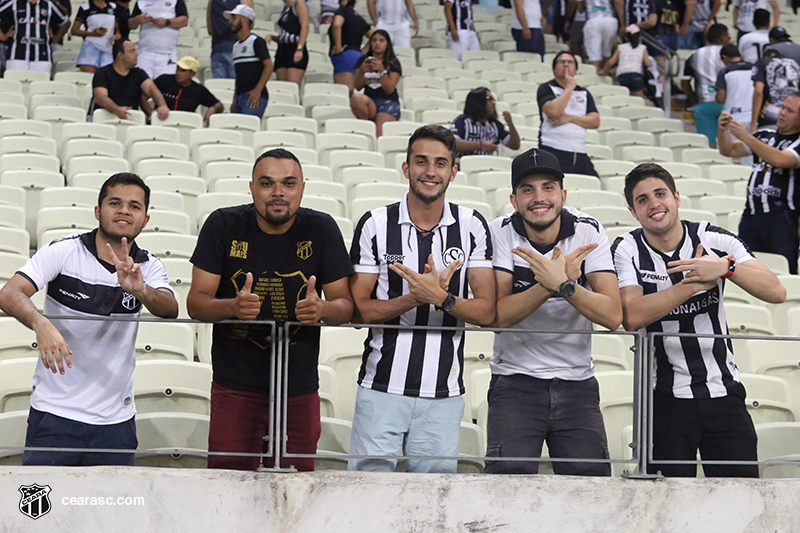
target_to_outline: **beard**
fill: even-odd
[[[263,214],[260,211],[256,210],[259,216],[265,221],[269,224],[273,226],[280,226],[288,222],[295,216],[296,212],[292,212],[289,208],[289,204],[287,202],[287,209],[285,213],[281,215],[272,215],[269,210],[269,208],[272,204],[268,202],[265,206],[266,208]]]
[[[552,219],[548,220],[538,221],[529,221],[523,214],[522,218],[525,224],[526,225],[535,231],[540,232],[546,230],[551,227],[554,223],[560,219],[562,208],[563,207],[553,206],[555,213]]]
[[[444,186],[439,190],[431,196],[427,196],[412,182],[410,189],[413,195],[422,202],[429,205],[435,202],[444,196],[450,182],[445,181]]]
[[[132,224],[130,234],[116,233],[106,228],[106,222],[101,215],[98,226],[98,232],[103,239],[110,242],[120,243],[123,237],[127,238],[129,244],[141,232],[141,228],[135,230]]]

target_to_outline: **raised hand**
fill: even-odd
[[[48,319],[42,317],[42,320],[33,327],[36,334],[36,340],[40,354],[40,357],[46,369],[51,370],[54,374],[58,371],[62,376],[65,372],[64,364],[66,363],[66,367],[72,368],[71,356],[72,352],[61,334]]]
[[[426,304],[440,305],[447,298],[446,290],[441,288],[439,275],[436,270],[432,255],[429,255],[426,265],[422,274],[415,271],[398,262],[389,264],[388,268],[397,274],[407,282],[409,287],[409,291],[415,299],[419,305]]]
[[[686,260],[673,261],[668,263],[668,274],[683,272],[687,273],[681,283],[696,283],[703,289],[709,289],[716,285],[718,279],[726,273],[728,268],[728,257],[717,257],[709,255],[703,255],[704,249],[702,244],[698,244],[694,258]]]
[[[108,253],[116,270],[120,286],[127,292],[134,295],[140,294],[144,291],[145,285],[139,264],[134,262],[132,257],[130,257],[128,243],[126,237],[122,237],[121,242],[121,248],[122,252],[121,257],[117,257],[110,243],[106,243]]]
[[[566,265],[565,268],[565,273],[569,279],[576,280],[581,276],[581,267],[584,260],[598,245],[597,243],[588,243],[577,248],[565,256]],[[560,248],[558,253],[561,253]],[[557,245],[555,248],[558,249]]]
[[[253,274],[248,272],[246,276],[245,284],[234,299],[234,316],[241,320],[254,320],[259,316],[261,305],[260,296],[251,292],[253,281]]]
[[[530,267],[534,274],[536,279],[543,287],[551,292],[556,293],[563,282],[567,281],[566,266],[566,259],[558,247],[554,247],[552,259],[547,258],[534,250],[520,247],[515,247],[512,252],[529,263]]]
[[[307,290],[305,298],[297,303],[295,309],[296,318],[303,324],[314,324],[320,321],[323,317],[324,303],[315,289],[316,277],[312,275],[308,280]]]

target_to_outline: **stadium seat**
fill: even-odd
[[[700,209],[713,212],[719,217],[735,211],[741,211],[744,204],[743,198],[735,196],[727,196],[723,194],[718,196],[709,195],[698,198],[696,206]]]
[[[253,148],[257,158],[269,149],[281,147],[289,147],[308,148],[306,137],[303,133],[283,131],[260,131],[253,134]]]
[[[701,148],[705,149],[709,148],[708,139],[705,135],[682,132],[675,132],[673,133],[661,133],[659,142],[661,146],[670,148],[674,152],[676,160],[682,160],[682,154],[685,149],[692,148]]]
[[[348,100],[347,104],[337,105],[332,104],[326,105],[317,105],[310,108],[310,118],[315,119],[324,132],[324,127],[328,120],[335,119],[354,119],[356,118],[352,111]]]
[[[348,454],[352,428],[352,423],[346,420],[320,416],[321,428],[321,435],[317,445],[317,455],[343,455]],[[334,458],[315,459],[315,470],[347,470],[347,460]]]
[[[188,214],[182,211],[176,211],[164,209],[153,209],[147,212],[150,217],[149,221],[142,231],[145,232],[163,232],[185,234],[191,234],[195,233],[196,226],[195,222],[191,220]]]
[[[636,165],[628,161],[625,161],[609,159],[610,160],[601,160],[593,161],[593,165],[598,174],[602,178],[616,176],[626,176]]]
[[[497,171],[510,172],[511,166],[511,158],[493,156],[476,155],[463,156],[460,161],[459,169],[468,175],[468,185],[478,185],[478,179],[477,174],[481,172],[490,172]]]
[[[257,117],[240,114],[213,114],[209,120],[209,128],[215,128],[230,129],[239,131],[243,134],[244,146],[252,146],[252,137],[253,133],[261,130],[261,120]]]
[[[0,252],[0,284],[3,284],[11,279],[17,271],[25,265],[29,258],[28,254],[21,254],[6,252]]]
[[[179,192],[169,191],[155,190],[157,191],[151,191],[150,198],[150,209],[159,210],[170,210],[174,211],[185,212],[184,198]]]
[[[98,190],[78,187],[49,187],[42,189],[40,196],[40,201],[39,203],[41,208],[66,206],[79,207],[88,207],[92,208],[97,205],[98,195]]]
[[[148,251],[159,258],[182,258],[189,259],[193,253],[196,246],[197,237],[193,235],[189,235],[172,233],[142,233],[136,237],[136,242],[139,247]]]
[[[276,117],[267,118],[265,130],[270,132],[277,131],[282,131],[302,133],[306,140],[305,146],[308,148],[315,148],[315,139],[318,132],[318,127],[317,122],[313,119],[301,117]]]
[[[0,184],[7,186],[19,187],[25,190],[25,194],[26,228],[30,234],[34,234],[36,230],[36,217],[40,207],[40,194],[42,189],[50,187],[64,187],[65,181],[64,177],[61,173],[33,170],[11,170],[0,173]]]
[[[609,146],[603,145],[598,145],[586,144],[585,149],[587,154],[592,161],[605,159],[609,160],[614,158],[614,151]]]
[[[316,180],[323,181],[333,181],[333,171],[328,167],[312,164],[303,164],[303,174],[306,181]]]
[[[766,266],[774,273],[778,275],[789,275],[789,261],[783,256],[775,253],[759,252],[753,252],[753,255],[762,263]]]
[[[212,376],[211,365],[186,361],[148,360],[146,361],[137,361],[134,377],[134,396],[137,414],[174,412],[210,415],[210,393]],[[171,326],[185,326],[193,336],[190,326],[183,324],[167,324]],[[142,337],[142,328],[146,323],[141,323],[139,337]],[[155,324],[161,326],[166,324]]]
[[[708,179],[725,182],[728,188],[728,194],[734,194],[734,185],[738,182],[747,182],[751,174],[751,166],[728,164],[716,164],[708,167],[707,171]]]
[[[13,228],[25,230],[26,226],[26,218],[25,209],[22,207],[14,205],[0,205],[0,227],[7,228]]]
[[[357,150],[332,150],[329,154],[329,164],[333,172],[335,181],[342,181],[344,169],[354,167],[369,167],[383,169],[385,164],[383,153]]]
[[[631,120],[635,129],[642,131],[648,131],[655,134],[667,131],[683,131],[683,121],[676,119],[665,119],[663,110],[653,107],[625,107],[616,109],[616,116]],[[673,121],[672,124],[667,123],[659,124],[652,122],[645,122],[651,120],[664,120]],[[679,129],[668,129],[670,128],[681,128]]]
[[[758,437],[758,461],[780,461],[797,464],[759,465],[760,477],[765,478],[800,478],[800,423],[796,422],[772,422],[755,426]]]
[[[703,168],[704,176],[708,177],[709,168],[711,165],[722,164],[728,165],[732,163],[731,159],[721,155],[716,149],[706,148],[688,148],[682,151],[681,158],[683,162],[696,164]]]
[[[623,226],[634,226],[638,227],[638,223],[633,217],[627,208],[612,206],[588,206],[582,209],[583,212],[598,219],[602,225],[606,227]]]
[[[39,120],[8,119],[0,121],[0,138],[8,136],[16,136],[35,137],[47,139],[52,139],[52,126],[47,122]]]
[[[23,358],[0,360],[0,413],[5,413],[13,411],[21,411],[28,412],[30,405],[31,386],[35,369],[38,361],[38,357],[25,357]]]
[[[703,174],[702,169],[697,165],[679,162],[664,162],[658,164],[661,166],[671,174],[675,179],[692,178],[703,179]]]
[[[56,143],[53,139],[18,135],[9,135],[0,137],[0,156],[7,154],[18,153],[23,153],[38,154],[50,156],[57,156],[57,147]]]
[[[192,112],[171,110],[167,118],[162,121],[155,112],[151,117],[152,125],[166,127],[170,127],[178,129],[180,133],[181,140],[184,144],[189,145],[191,132],[196,129],[203,128],[203,116],[198,113]]]
[[[198,219],[203,217],[220,208],[235,206],[252,203],[252,198],[250,194],[232,193],[223,193],[215,192],[202,194],[197,197],[197,202],[196,206]]]
[[[334,198],[322,197],[310,195],[304,195],[301,201],[301,207],[312,209],[326,213],[334,217],[340,217],[345,215],[345,209],[338,200]]]
[[[622,146],[617,148],[622,150],[620,154],[615,154],[622,159],[638,164],[655,162],[656,163],[669,162],[673,160],[673,154],[671,150],[667,148],[652,146]]]
[[[377,208],[396,203],[396,199],[389,197],[371,197],[367,198],[356,198],[350,201],[350,220],[356,225],[362,216],[367,212]]]
[[[28,119],[28,110],[26,106],[17,104],[5,103],[0,103],[0,120],[13,119]]]
[[[634,389],[633,372],[621,371],[614,371],[610,372],[599,372],[595,374],[600,389],[600,408],[603,416],[607,437],[610,459],[621,459],[625,457],[625,452],[622,448],[620,436],[624,428],[632,424],[634,419],[633,401]]]
[[[94,123],[110,124],[114,126],[117,133],[117,140],[126,144],[126,132],[128,127],[138,125],[144,125],[146,121],[144,113],[138,110],[127,110],[128,118],[122,119],[102,108],[96,108],[92,115]]]
[[[144,160],[170,160],[189,161],[189,150],[188,146],[184,144],[155,141],[144,141],[134,143],[130,148],[130,152],[127,157],[134,169],[138,171],[140,163]],[[163,172],[158,173],[163,175]]]
[[[60,172],[60,163],[57,157],[31,154],[8,154],[0,157],[0,174],[10,170],[41,170],[56,173]]]
[[[625,208],[627,207],[625,197],[616,192],[595,190],[572,190],[567,193],[566,205],[574,207],[580,210],[585,207],[590,206],[615,206]]]
[[[163,158],[165,159],[145,158],[151,153],[147,150],[142,150],[140,153],[142,157],[138,162],[137,167],[137,173],[143,178],[154,176],[175,176],[200,177],[198,166],[193,162],[188,160],[173,159]],[[182,148],[176,148],[175,155],[184,155],[188,153],[188,149],[184,150],[185,146],[181,145],[175,145]],[[137,145],[146,143],[134,143]]]
[[[28,256],[30,249],[30,236],[27,230],[20,228],[0,227],[0,252],[11,253]],[[5,194],[5,188],[0,188],[0,194]]]
[[[305,115],[303,107],[299,105],[287,104],[280,104],[276,103],[268,105],[262,118],[262,121],[266,121],[271,118],[305,118]]]
[[[422,112],[421,117],[423,123],[430,124],[435,124],[448,127],[453,121],[457,117],[462,113],[460,111],[452,109],[430,109]]]
[[[795,308],[800,308],[797,303],[800,303],[800,276],[787,274],[780,274],[779,279],[782,285],[785,287],[787,294],[785,302],[780,304],[772,304],[769,306],[772,312],[774,324],[780,335],[797,335],[797,332],[791,332],[789,328],[788,312]],[[728,288],[726,285],[726,295]]]
[[[187,213],[192,221],[196,219],[196,197],[201,194],[207,192],[206,182],[202,178],[185,176],[181,176],[163,175],[164,176],[149,176],[144,178],[145,182],[151,189],[154,193],[160,191],[176,193],[181,195],[183,199],[183,211]]]
[[[223,145],[242,146],[244,142],[244,137],[241,132],[227,129],[215,128],[198,128],[190,131],[189,136],[188,145],[195,162],[199,146],[212,145]]]
[[[353,150],[370,151],[370,140],[361,135],[344,133],[323,133],[316,136],[316,148],[319,155],[319,160],[322,165],[329,165],[330,152],[336,150]]]
[[[252,166],[255,159],[254,152],[250,144],[245,138],[246,145],[242,146],[220,145],[203,145],[199,146],[195,160],[200,170],[200,175],[206,177],[206,170],[209,164],[217,162],[240,162],[249,164],[250,170],[247,175],[250,176],[252,171]],[[205,180],[210,183],[208,179]]]
[[[612,95],[604,96],[598,99],[598,103],[601,105],[611,107],[612,109],[616,109],[624,107],[641,107],[645,106],[645,102],[642,97],[634,96]]]
[[[622,148],[626,146],[642,146],[655,147],[655,139],[652,133],[629,130],[614,130],[605,132],[605,144],[612,148],[617,159],[623,160],[627,160],[622,153]]]
[[[347,167],[342,169],[340,182],[345,186],[349,198],[354,198],[354,188],[359,184],[366,183],[373,184],[385,184],[391,186],[399,184],[408,190],[408,185],[402,184],[398,173],[392,169],[368,167]]]
[[[203,178],[206,182],[209,190],[213,189],[214,183],[219,179],[245,179],[249,182],[252,178],[252,170],[253,164],[241,161],[213,161],[208,163],[205,174]]]
[[[800,421],[800,415],[793,405],[792,398],[788,384],[785,379],[777,377],[759,374],[741,373],[739,377],[747,392],[746,405],[754,424],[777,422],[795,422]]]
[[[61,132],[64,125],[70,123],[84,123],[86,119],[86,112],[84,109],[72,108],[67,108],[60,106],[42,106],[34,109],[31,114],[31,118],[39,121],[46,122],[51,125],[52,131],[52,138],[60,143],[61,139]]]
[[[457,108],[456,104],[453,100],[438,98],[416,98],[407,102],[406,103],[406,107],[415,112],[415,117],[417,121],[422,121],[422,113],[427,110],[436,109],[443,109],[456,110]]]
[[[24,446],[27,427],[28,411],[24,410],[20,411],[14,411],[0,414],[0,448],[21,448]],[[0,453],[0,465],[22,465],[22,451],[14,450],[2,450]]]
[[[621,96],[626,97],[630,95],[629,89],[623,86],[615,85],[596,85],[588,88],[589,91],[593,98],[597,101],[606,96]]]
[[[139,445],[138,450],[151,450],[172,453],[137,453],[136,462],[137,466],[207,468],[207,458],[202,455],[192,455],[191,452],[206,452],[208,444],[209,416],[191,413],[147,413],[136,417],[137,438]]]
[[[723,183],[707,179],[697,178],[682,178],[675,184],[682,198],[684,197],[695,198],[726,195],[727,189]],[[743,206],[744,201],[740,198],[739,209]]]
[[[303,195],[322,197],[334,199],[340,203],[341,208],[340,212],[344,213],[348,204],[347,197],[347,191],[345,187],[342,183],[319,181],[311,181],[305,183]]]

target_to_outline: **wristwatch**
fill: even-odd
[[[572,296],[575,292],[575,280],[568,279],[561,284],[558,291],[556,295],[563,298],[567,298]]]
[[[728,266],[728,271],[723,275],[723,279],[727,279],[733,276],[735,271],[736,265],[735,259],[731,258],[728,258],[729,265]]]
[[[448,292],[446,297],[442,304],[438,307],[442,310],[446,312],[451,312],[454,308],[456,304],[456,296]]]
[[[171,27],[171,20],[170,18],[166,18],[165,21],[165,26],[169,27],[170,25]]]

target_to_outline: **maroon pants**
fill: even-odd
[[[211,395],[211,411],[209,437],[209,452],[261,453],[268,448],[263,436],[268,435],[270,421],[269,412],[269,398],[263,394],[230,389],[212,382]],[[315,393],[288,398],[287,415],[287,454],[314,454],[321,433],[319,393]],[[209,455],[207,467],[212,468],[242,470],[256,470],[260,463],[260,457]],[[314,458],[294,458],[288,459],[281,457],[280,467],[294,466],[298,471],[314,471]],[[264,466],[269,468],[274,466],[274,457],[268,457],[263,460]],[[275,454],[279,454],[280,446],[276,441]]]

